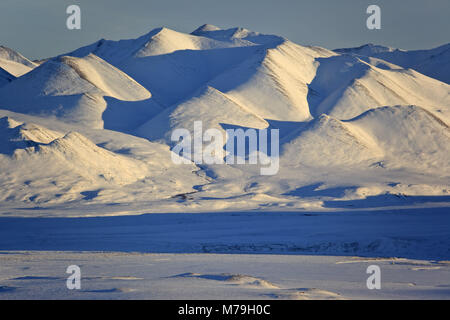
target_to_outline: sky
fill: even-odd
[[[403,49],[421,49],[432,48],[450,42],[450,0],[444,0],[236,0],[43,0],[0,0],[0,44],[15,49],[31,59],[45,58],[68,52],[103,38],[115,40],[131,38],[135,38],[148,32],[154,28],[163,26],[182,32],[191,32],[204,23],[212,24],[222,28],[243,27],[255,31],[283,36],[299,44],[321,46],[330,49],[357,46],[368,43],[380,44]],[[81,7],[81,30],[68,30],[66,26],[67,17],[66,8],[74,3]],[[377,4],[381,9],[381,30],[368,30],[365,22],[369,16],[365,11],[370,4]]]

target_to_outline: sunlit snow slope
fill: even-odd
[[[384,60],[406,68],[411,68],[428,76],[444,82],[450,85],[450,66],[448,62],[450,58],[450,44],[446,44],[429,50],[403,50],[369,44],[356,48],[337,49],[336,52],[354,54],[372,57],[379,58]]]
[[[202,25],[189,35],[166,28],[157,28],[136,39],[113,41],[103,39],[69,53],[64,53],[37,64],[8,48],[0,47],[0,213],[55,215],[94,215],[154,212],[230,210],[295,210],[304,209],[325,210],[386,207],[445,206],[450,203],[450,98],[448,45],[429,50],[405,51],[374,45],[334,50],[296,44],[282,37],[262,34],[242,28],[222,29],[212,25]],[[260,165],[202,164],[177,164],[173,162],[171,134],[177,128],[192,130],[196,121],[201,121],[203,130],[213,128],[224,134],[228,128],[280,129],[280,168],[275,175],[261,176]]]

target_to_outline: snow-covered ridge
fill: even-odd
[[[151,93],[126,74],[93,54],[90,54],[82,58],[64,56],[49,60],[27,74],[4,86],[0,90],[0,101],[5,109],[31,114],[53,116],[68,122],[79,123],[93,127],[103,127],[104,115],[108,105],[102,97],[111,97],[118,100],[131,101],[139,101],[151,99]]]
[[[146,210],[163,212],[268,208],[276,210],[307,208],[326,210],[337,205],[334,201],[353,201],[399,193],[414,196],[445,196],[449,191],[450,165],[449,161],[450,87],[442,77],[449,63],[448,45],[428,51],[406,51],[370,44],[361,47],[331,51],[324,48],[296,44],[282,37],[263,34],[239,27],[224,29],[211,25],[204,25],[189,34],[159,27],[138,38],[118,41],[102,40],[36,64],[7,48],[0,49],[0,116],[10,117],[1,119],[0,182],[3,191],[1,205],[18,207],[17,203],[46,205],[71,203],[74,207],[93,204],[120,203],[128,207],[115,210],[131,212]],[[272,177],[261,177],[256,167],[227,165],[175,165],[171,160],[171,133],[178,128],[192,129],[195,121],[201,121],[204,129],[215,128],[223,131],[230,127],[280,130],[280,171]],[[17,64],[27,73],[9,72],[7,67]]]
[[[29,60],[19,53],[9,48],[0,45],[0,68],[5,70],[11,74],[17,77],[22,75],[30,71],[37,66],[37,64]]]
[[[0,69],[0,87],[7,84],[15,79],[17,78],[5,70],[1,68]]]
[[[336,49],[334,52],[348,54],[354,54],[378,58],[387,61],[405,68],[410,68],[436,79],[444,82],[450,85],[450,68],[448,62],[450,58],[450,43],[432,49],[424,50],[406,50],[396,49],[370,44],[355,48]]]

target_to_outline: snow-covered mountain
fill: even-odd
[[[448,45],[433,50],[405,51],[374,45],[332,51],[318,47],[299,45],[279,36],[262,34],[242,28],[222,29],[212,25],[204,25],[189,34],[163,28],[155,29],[139,38],[119,41],[101,40],[71,52],[36,63],[2,46],[0,52],[0,161],[1,207],[17,208],[37,205],[50,208],[58,204],[78,208],[95,207],[96,214],[158,211],[248,209],[298,209],[307,207],[325,211],[335,201],[349,201],[388,197],[392,194],[416,196],[446,196],[450,191],[450,88],[445,69],[449,65]],[[227,128],[280,129],[280,171],[274,176],[260,176],[259,165],[178,165],[172,162],[171,133],[178,128],[192,130],[195,121],[202,121],[203,129],[214,128],[223,132]],[[415,204],[410,202],[398,197],[394,205]]]
[[[59,132],[31,123],[22,123],[9,117],[2,117],[0,121],[1,140],[0,145],[0,162],[2,166],[0,177],[0,184],[2,191],[0,202],[65,203],[83,199],[111,197],[128,202],[131,191],[135,197],[140,193],[142,198],[150,199],[170,196],[174,192],[182,193],[190,191],[192,184],[204,182],[200,177],[191,174],[195,166],[176,167],[171,162],[170,148],[148,142],[126,139],[127,148],[146,148],[145,154],[135,153],[133,157],[128,156],[125,149],[112,151],[93,143],[90,139],[75,131]],[[173,178],[167,182],[167,171],[171,172]],[[117,136],[114,142],[122,141]],[[122,189],[124,185],[127,189],[124,193]],[[104,142],[105,146],[110,142]],[[114,137],[110,134],[108,138]]]
[[[14,76],[18,77],[30,71],[35,68],[37,64],[29,60],[19,53],[9,48],[0,45],[0,67]]]
[[[359,55],[378,58],[387,61],[404,68],[411,68],[423,74],[444,82],[450,85],[450,67],[448,62],[450,58],[450,43],[432,49],[424,50],[403,50],[371,44],[364,45],[360,47],[339,49],[334,50],[335,52],[340,53],[354,54]]]
[[[3,108],[24,113],[45,116],[53,116],[61,120],[72,123],[82,123],[88,126],[99,128],[103,128],[104,117],[108,107],[104,97],[110,97],[123,101],[138,101],[147,100],[151,97],[151,93],[124,73],[93,54],[90,54],[82,58],[71,57],[67,56],[55,58],[50,60],[0,89],[0,100]],[[147,117],[150,113],[144,113]],[[116,110],[120,115],[121,111]],[[125,113],[130,112],[126,109]]]

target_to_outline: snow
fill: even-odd
[[[195,179],[189,177],[194,167],[190,166],[176,169],[178,176],[171,181],[162,183],[158,186],[149,185],[145,189],[145,179],[152,171],[152,181],[156,182],[164,177],[164,172],[170,164],[170,151],[166,148],[154,144],[152,152],[159,154],[155,160],[147,161],[132,158],[123,154],[112,152],[98,146],[82,135],[76,132],[60,133],[32,123],[23,124],[13,119],[4,117],[0,119],[0,128],[3,140],[0,146],[0,158],[2,165],[2,172],[0,176],[0,187],[7,192],[1,194],[0,201],[14,202],[67,203],[77,200],[89,199],[93,197],[102,197],[104,192],[109,197],[120,198],[120,188],[124,185],[138,189],[149,197],[149,194],[159,191],[159,196],[164,197],[164,193],[190,191],[191,181],[201,181],[200,177]],[[49,163],[53,164],[45,170],[41,170]],[[14,175],[20,173],[19,177]]]
[[[94,55],[89,55],[83,58],[67,57],[61,57],[47,61],[29,73],[12,82],[0,89],[0,98],[5,109],[44,116],[55,116],[63,121],[75,123],[82,123],[92,127],[103,127],[103,121],[102,116],[107,108],[104,96],[112,97],[120,100],[133,101],[150,100],[151,93],[121,71]],[[150,101],[148,108],[155,108]],[[28,95],[22,95],[25,89]],[[118,110],[119,115],[125,111]],[[150,110],[147,114],[151,114]]]
[[[335,49],[334,51],[338,53],[357,54],[357,55],[370,56],[377,54],[388,52],[392,52],[396,50],[396,49],[390,47],[368,43],[370,44],[366,44],[359,47],[351,48],[347,48]]]
[[[3,299],[245,299],[448,299],[449,262],[448,211],[441,209],[423,209],[377,212],[345,212],[325,214],[311,212],[291,213],[230,212],[197,214],[152,214],[139,216],[71,219],[67,218],[0,218],[0,243],[4,251],[0,251],[1,270],[0,295]],[[382,290],[368,290],[366,286],[366,270],[369,265],[377,265],[381,268]],[[66,290],[66,268],[73,264],[81,266],[81,290]]]
[[[391,195],[448,197],[450,169],[448,158],[450,108],[450,85],[383,60],[360,54],[397,52],[392,49],[369,45],[356,50],[330,51],[323,48],[297,45],[279,36],[261,34],[242,28],[223,29],[205,24],[189,35],[165,28],[157,28],[139,38],[119,41],[102,40],[64,55],[46,60],[31,71],[0,88],[0,114],[20,123],[34,124],[46,132],[59,132],[50,142],[30,137],[12,138],[2,135],[2,181],[6,191],[1,206],[22,216],[26,207],[44,207],[48,215],[59,214],[50,205],[69,203],[72,209],[65,214],[80,216],[98,210],[97,215],[143,213],[150,204],[153,212],[174,212],[222,210],[296,210],[311,208],[327,211],[331,208],[321,194],[330,194],[329,201],[363,201],[369,197],[380,197],[377,206],[383,208],[384,197]],[[173,130],[179,128],[192,129],[195,121],[202,121],[203,129],[215,128],[223,132],[227,128],[280,129],[280,171],[273,177],[260,177],[260,165],[196,165],[176,166],[170,159],[173,142],[169,140]],[[50,161],[38,150],[52,150],[55,169],[44,173],[39,168],[40,163]],[[12,61],[27,63],[25,58],[5,50]],[[311,198],[297,190],[308,190],[314,186],[320,186]],[[418,203],[401,200],[398,205],[417,207]],[[38,147],[35,151],[26,153],[23,143]],[[77,206],[91,209],[77,213]],[[114,202],[114,207],[101,207]],[[27,154],[18,158],[12,155]]]
[[[230,97],[246,107],[250,110],[264,118],[283,121],[303,121],[312,119],[307,100],[308,88],[307,84],[314,77],[316,65],[314,62],[315,58],[333,53],[319,51],[312,48],[303,48],[292,43],[286,41],[271,48],[262,50],[253,57],[245,61],[241,65],[226,72],[213,80],[210,85],[225,93]],[[295,72],[296,68],[303,72]]]
[[[18,77],[30,71],[38,65],[23,56],[19,53],[9,48],[0,45],[0,68],[6,71],[16,77]]]
[[[425,50],[403,50],[374,45],[367,45],[356,48],[337,49],[336,52],[343,53],[354,54],[379,58],[405,68],[410,68],[422,73],[423,74],[444,82],[450,85],[450,67],[447,60],[450,58],[450,44],[446,44],[436,48]]]
[[[312,91],[309,101],[313,114],[318,115],[325,113],[341,119],[350,119],[372,108],[401,104],[414,104],[419,105],[434,113],[439,117],[443,117],[445,121],[450,121],[448,108],[446,106],[450,105],[449,85],[424,76],[412,70],[378,68],[356,57],[343,55],[320,60],[320,65],[317,72],[318,76],[309,84]],[[339,77],[332,76],[339,73]]]
[[[116,41],[104,40],[43,62],[38,66],[11,50],[3,48],[3,58],[35,68],[0,88],[1,114],[21,123],[33,123],[46,132],[56,131],[61,135],[49,142],[23,136],[19,143],[41,144],[38,149],[62,150],[53,141],[64,142],[64,153],[73,154],[73,158],[64,158],[65,166],[78,168],[77,174],[58,177],[56,166],[54,181],[62,180],[74,206],[86,204],[82,194],[89,193],[89,206],[116,202],[117,187],[125,202],[132,204],[127,212],[141,212],[146,207],[145,192],[136,191],[138,181],[142,190],[154,190],[151,200],[153,211],[206,211],[212,206],[216,210],[282,208],[327,208],[320,197],[304,198],[295,191],[313,185],[347,190],[342,200],[401,193],[412,196],[420,196],[420,188],[429,195],[447,196],[449,174],[448,149],[450,111],[450,85],[377,58],[362,55],[398,52],[392,49],[369,45],[356,49],[330,51],[319,47],[301,46],[281,37],[253,32],[243,28],[223,29],[206,24],[189,35],[165,28],[157,28],[136,39]],[[194,166],[179,167],[171,163],[157,164],[168,170],[165,174],[171,182],[181,186],[168,195],[166,189],[158,196],[159,185],[155,185],[155,175],[161,174],[135,163],[150,158],[141,152],[150,146],[169,159],[173,142],[168,139],[175,128],[192,129],[194,121],[202,121],[203,127],[223,130],[230,127],[279,129],[281,138],[281,166],[279,174],[273,177],[260,177],[257,165]],[[51,176],[34,174],[25,186],[10,184],[2,207],[16,207],[65,202],[55,194],[56,186],[47,184]],[[8,158],[24,152],[22,147],[12,143],[8,135],[3,135],[4,154],[7,159],[2,164],[5,180],[20,174],[19,167],[38,168],[33,157]],[[106,185],[87,188],[87,181],[98,181],[110,176]],[[94,167],[83,167],[92,154],[97,154]],[[98,164],[106,161],[111,164],[103,173]],[[177,198],[181,189],[188,193],[189,198]],[[106,154],[126,162],[106,160]],[[182,170],[185,183],[175,176]],[[31,187],[34,183],[40,186],[39,194]],[[140,151],[126,146],[134,142]],[[24,181],[13,177],[12,181]]]
[[[185,102],[167,109],[163,111],[143,125],[136,129],[136,133],[140,136],[153,140],[163,140],[170,145],[172,144],[171,137],[172,131],[178,128],[185,128],[193,132],[194,128],[194,123],[200,117],[202,120],[202,125],[206,129],[211,128],[220,129],[225,138],[225,132],[220,123],[225,123],[229,125],[262,129],[266,128],[269,124],[262,118],[249,111],[244,107],[236,103],[225,94],[213,88],[208,86],[206,90],[202,90],[198,95]]]
[[[450,136],[450,131],[447,125],[441,120],[426,110],[416,106],[394,106],[390,107],[378,108],[367,112],[350,122],[366,132],[370,136],[374,138],[376,144],[380,146],[384,151],[386,158],[393,165],[403,164],[405,166],[416,169],[420,167],[424,171],[437,172],[450,166],[450,147],[448,143]],[[383,126],[379,125],[383,122]]]
[[[369,44],[359,48],[335,50],[296,44],[280,36],[263,34],[238,27],[227,29],[204,24],[189,35],[162,27],[153,30],[139,38],[117,41],[103,39],[69,53],[35,63],[9,48],[0,47],[0,245],[2,265],[11,263],[7,270],[0,270],[0,298],[38,297],[41,285],[49,289],[40,297],[108,297],[185,297],[186,291],[175,292],[176,286],[197,286],[196,299],[216,293],[216,297],[266,298],[449,297],[437,280],[447,277],[449,253],[448,214],[450,206],[450,87],[446,74],[448,44],[432,50],[406,51]],[[171,135],[176,128],[192,129],[196,121],[202,121],[203,130],[235,128],[280,129],[280,167],[276,175],[260,176],[261,164],[174,164]],[[105,257],[121,256],[120,273],[91,283],[91,288],[74,295],[59,286],[51,263],[76,255],[92,267]],[[352,274],[334,282],[336,262],[359,260],[351,268],[368,262],[343,256],[397,257],[380,261],[393,275],[409,282],[386,282],[387,290],[377,295],[367,291],[364,281],[354,287]],[[150,265],[160,253],[176,262],[170,272],[162,267],[154,280],[162,292],[121,285],[122,275],[148,279],[125,263],[132,258]],[[292,273],[283,280],[275,267],[259,272],[250,253],[259,253],[262,260],[293,269],[293,263],[312,263],[312,271],[304,270],[310,279],[327,279],[322,282],[307,282]],[[43,274],[22,274],[13,261],[29,256],[31,265]],[[209,264],[204,268],[190,268],[190,258]],[[425,271],[422,285],[406,278],[420,274]],[[139,252],[134,257],[122,252]],[[393,263],[398,257],[404,264]]]
[[[1,87],[7,84],[13,80],[17,78],[5,70],[1,68],[0,69],[0,87]]]
[[[0,46],[0,58],[6,60],[22,64],[31,68],[37,67],[36,66],[36,64],[23,56],[19,53],[11,49],[4,46]]]
[[[164,299],[190,300],[195,299],[215,300],[284,299],[301,300],[324,299],[448,299],[448,281],[441,281],[450,278],[448,262],[430,262],[421,260],[392,258],[382,259],[365,259],[353,257],[286,255],[172,254],[152,254],[93,252],[65,252],[13,251],[1,255],[2,265],[0,295],[2,299]],[[68,276],[65,272],[69,264],[78,264],[82,267],[81,290],[68,290],[65,285]],[[368,276],[365,272],[368,266],[374,264],[380,266],[382,273],[382,290],[368,290],[365,283]]]
[[[238,43],[242,41],[247,41],[251,43],[258,44],[268,44],[274,42],[282,42],[284,38],[274,35],[268,35],[255,32],[249,30],[244,28],[238,27],[227,29],[224,30],[212,25],[205,24],[197,29],[191,33],[192,35],[201,36],[222,41],[228,41]]]

